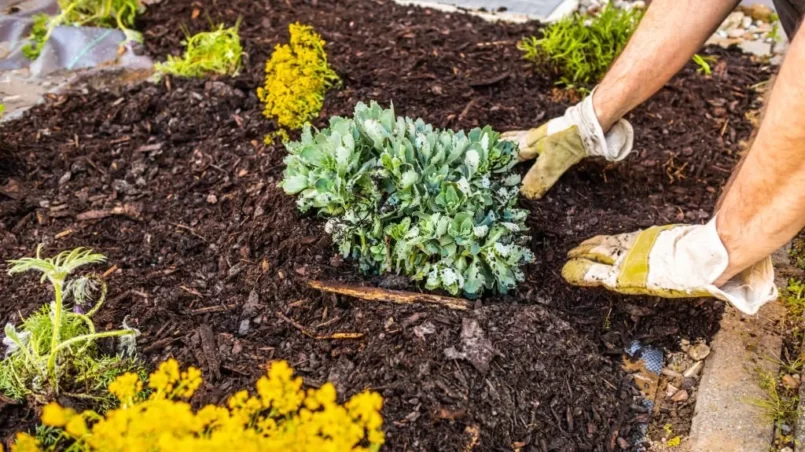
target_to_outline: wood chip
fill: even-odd
[[[71,229],[67,229],[58,233],[53,237],[56,239],[60,239],[65,237],[73,233],[73,230]]]
[[[458,298],[429,294],[392,290],[373,287],[357,286],[349,285],[337,282],[328,282],[312,280],[307,282],[309,287],[326,292],[334,293],[349,296],[368,301],[383,301],[404,304],[422,303],[440,305],[451,309],[462,310],[469,310],[472,305],[466,300]]]
[[[106,278],[113,274],[113,273],[119,269],[120,268],[116,265],[114,265],[102,274],[102,278]]]

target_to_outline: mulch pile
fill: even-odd
[[[587,161],[568,173],[543,201],[522,203],[530,210],[531,246],[538,258],[515,293],[482,298],[471,312],[367,302],[310,290],[305,283],[312,278],[362,281],[416,290],[405,281],[361,276],[350,262],[339,259],[318,218],[297,212],[294,200],[276,187],[283,169],[284,148],[261,143],[274,126],[263,117],[255,93],[273,45],[287,40],[287,24],[297,21],[312,25],[325,37],[331,63],[343,79],[342,89],[329,93],[317,126],[333,115],[349,115],[357,101],[393,102],[398,114],[419,117],[438,126],[458,129],[489,124],[499,131],[530,127],[563,111],[573,100],[522,61],[515,42],[538,29],[536,24],[490,24],[469,16],[363,0],[290,2],[240,0],[205,2],[174,0],[149,7],[137,26],[145,33],[147,51],[159,59],[181,50],[182,23],[193,32],[208,28],[207,18],[230,25],[242,16],[241,34],[248,57],[242,76],[206,81],[167,79],[160,82],[59,96],[0,129],[0,260],[30,255],[39,242],[50,252],[86,245],[104,253],[120,269],[109,277],[110,300],[98,318],[99,328],[119,327],[124,317],[143,332],[137,346],[150,366],[170,356],[202,368],[206,382],[194,403],[217,403],[255,380],[270,359],[287,359],[311,385],[333,380],[342,396],[370,388],[383,394],[389,450],[461,450],[477,441],[478,450],[609,450],[634,447],[632,435],[647,415],[634,405],[635,390],[618,363],[623,347],[635,339],[663,347],[675,347],[680,337],[709,339],[717,330],[722,304],[712,300],[659,300],[570,287],[559,276],[567,249],[595,234],[624,232],[656,224],[707,221],[720,188],[738,159],[739,142],[748,140],[753,126],[744,114],[759,103],[752,86],[769,78],[768,70],[731,51],[709,50],[720,58],[713,76],[702,76],[691,64],[659,94],[629,117],[637,131],[636,153],[619,165]],[[1,279],[0,324],[17,321],[49,298],[35,275]],[[31,407],[0,402],[0,439],[34,425],[37,415]],[[348,331],[364,334],[357,340],[312,339],[301,330],[316,336]]]

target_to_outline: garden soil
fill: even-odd
[[[526,268],[527,280],[509,295],[483,297],[466,313],[435,307],[368,302],[311,290],[306,283],[313,278],[418,290],[404,279],[361,276],[350,262],[337,257],[320,219],[297,212],[294,200],[275,185],[282,178],[284,147],[263,144],[263,136],[274,129],[254,94],[273,46],[288,39],[287,24],[297,21],[313,25],[328,42],[327,52],[344,85],[329,94],[316,125],[325,127],[327,116],[350,114],[357,101],[393,102],[397,113],[417,117],[441,127],[460,129],[489,124],[500,131],[530,127],[560,113],[575,100],[522,60],[515,42],[537,30],[537,24],[490,24],[473,17],[402,6],[384,1],[256,1],[198,2],[175,0],[151,6],[139,22],[148,52],[158,59],[180,52],[183,24],[193,32],[208,28],[208,20],[232,24],[242,16],[241,34],[248,57],[239,77],[200,81],[166,78],[162,82],[53,97],[18,120],[0,125],[0,256],[1,260],[30,255],[41,242],[47,253],[86,245],[108,256],[110,295],[106,307],[97,315],[100,329],[119,327],[125,318],[141,331],[138,351],[151,368],[168,356],[202,368],[206,381],[193,403],[220,403],[235,390],[250,386],[272,359],[286,359],[311,386],[333,381],[344,397],[368,388],[383,394],[388,450],[503,450],[568,451],[633,449],[636,426],[649,416],[634,402],[635,389],[619,364],[623,347],[635,339],[674,350],[680,338],[708,340],[717,331],[722,305],[715,300],[664,300],[569,287],[559,275],[567,249],[595,234],[626,232],[656,224],[705,222],[750,133],[760,98],[754,87],[770,78],[768,69],[732,51],[707,50],[718,57],[713,76],[703,76],[691,64],[654,98],[629,116],[637,131],[636,152],[619,166],[591,160],[572,169],[542,201],[526,202],[536,262]],[[47,289],[32,275],[0,278],[0,323],[15,322],[49,299]],[[0,400],[0,439],[36,424],[36,409]],[[359,339],[323,339],[334,333],[361,333]]]

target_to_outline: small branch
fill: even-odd
[[[97,210],[93,210],[81,213],[75,216],[78,221],[96,220],[105,218],[111,216],[125,216],[134,220],[139,220],[141,216],[141,208],[136,204],[130,204],[128,203],[121,206],[115,207],[111,209]]]
[[[211,313],[224,312],[236,308],[238,304],[230,304],[232,305],[214,306],[204,307],[200,308],[190,311],[190,315],[204,314]]]
[[[462,310],[467,310],[471,308],[471,304],[466,300],[458,298],[436,295],[384,289],[380,288],[349,285],[336,282],[328,282],[312,280],[307,282],[309,287],[326,292],[334,293],[353,297],[368,301],[383,301],[404,304],[423,303],[440,305],[451,309]]]
[[[300,331],[304,335],[317,340],[340,339],[359,339],[363,337],[363,333],[334,333],[330,335],[315,335],[303,326],[297,322],[278,311],[275,313],[280,319],[288,323]]]

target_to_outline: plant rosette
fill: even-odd
[[[395,116],[393,108],[384,109],[374,102],[369,106],[359,103],[352,118],[333,117],[327,129],[314,131],[306,125],[299,141],[286,143],[289,154],[281,185],[287,193],[297,195],[300,211],[315,209],[328,220],[326,227],[343,256],[357,260],[363,272],[378,274],[393,272],[410,276],[414,281],[424,281],[427,289],[443,289],[452,294],[462,293],[470,298],[479,296],[485,289],[505,293],[525,279],[521,266],[533,260],[533,254],[525,245],[528,239],[525,223],[527,211],[515,207],[518,197],[520,177],[510,172],[517,161],[514,143],[497,140],[499,135],[488,127],[473,129],[467,133],[436,129],[420,120]]]

